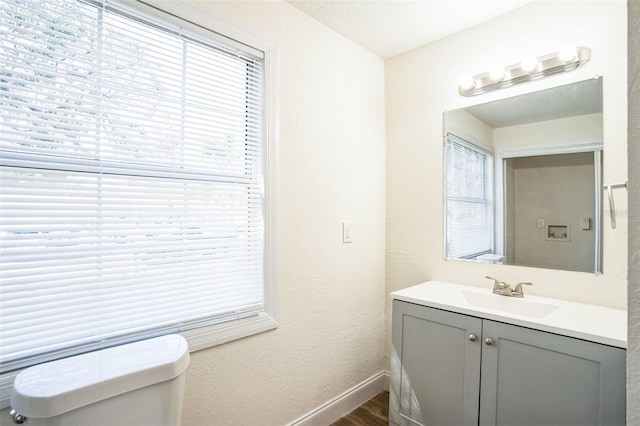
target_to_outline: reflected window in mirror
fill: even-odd
[[[448,132],[446,140],[446,185],[445,189],[446,199],[445,205],[446,211],[446,228],[445,257],[452,258],[473,259],[493,252],[493,225],[494,224],[492,190],[493,185],[492,172],[493,155],[486,150]]]

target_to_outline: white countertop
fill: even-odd
[[[492,288],[484,288],[437,281],[430,281],[391,293],[392,298],[403,301],[516,325],[623,348],[627,348],[627,312],[623,310],[534,296],[525,294],[523,299],[492,294]],[[546,310],[553,311],[547,315]]]

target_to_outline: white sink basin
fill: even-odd
[[[489,309],[517,315],[538,318],[545,318],[557,311],[558,306],[542,303],[535,301],[531,301],[521,298],[510,297],[493,294],[486,294],[463,290],[462,293],[466,301],[471,305],[480,308]]]

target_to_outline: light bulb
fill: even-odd
[[[504,72],[503,68],[499,67],[494,67],[496,68],[492,68],[489,72],[489,78],[493,81],[498,82],[504,79]]]
[[[577,57],[577,50],[575,46],[565,46],[560,49],[558,53],[558,57],[562,62],[566,63],[575,60]]]
[[[537,58],[533,57],[527,57],[522,60],[520,67],[523,71],[527,73],[530,73],[534,71],[538,68],[538,62]]]
[[[459,83],[459,87],[463,90],[469,90],[475,87],[475,82],[473,78],[469,76],[466,76],[461,79]]]

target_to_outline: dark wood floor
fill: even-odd
[[[389,422],[389,392],[384,391],[373,398],[346,416],[340,419],[331,425],[329,426],[388,426]]]

